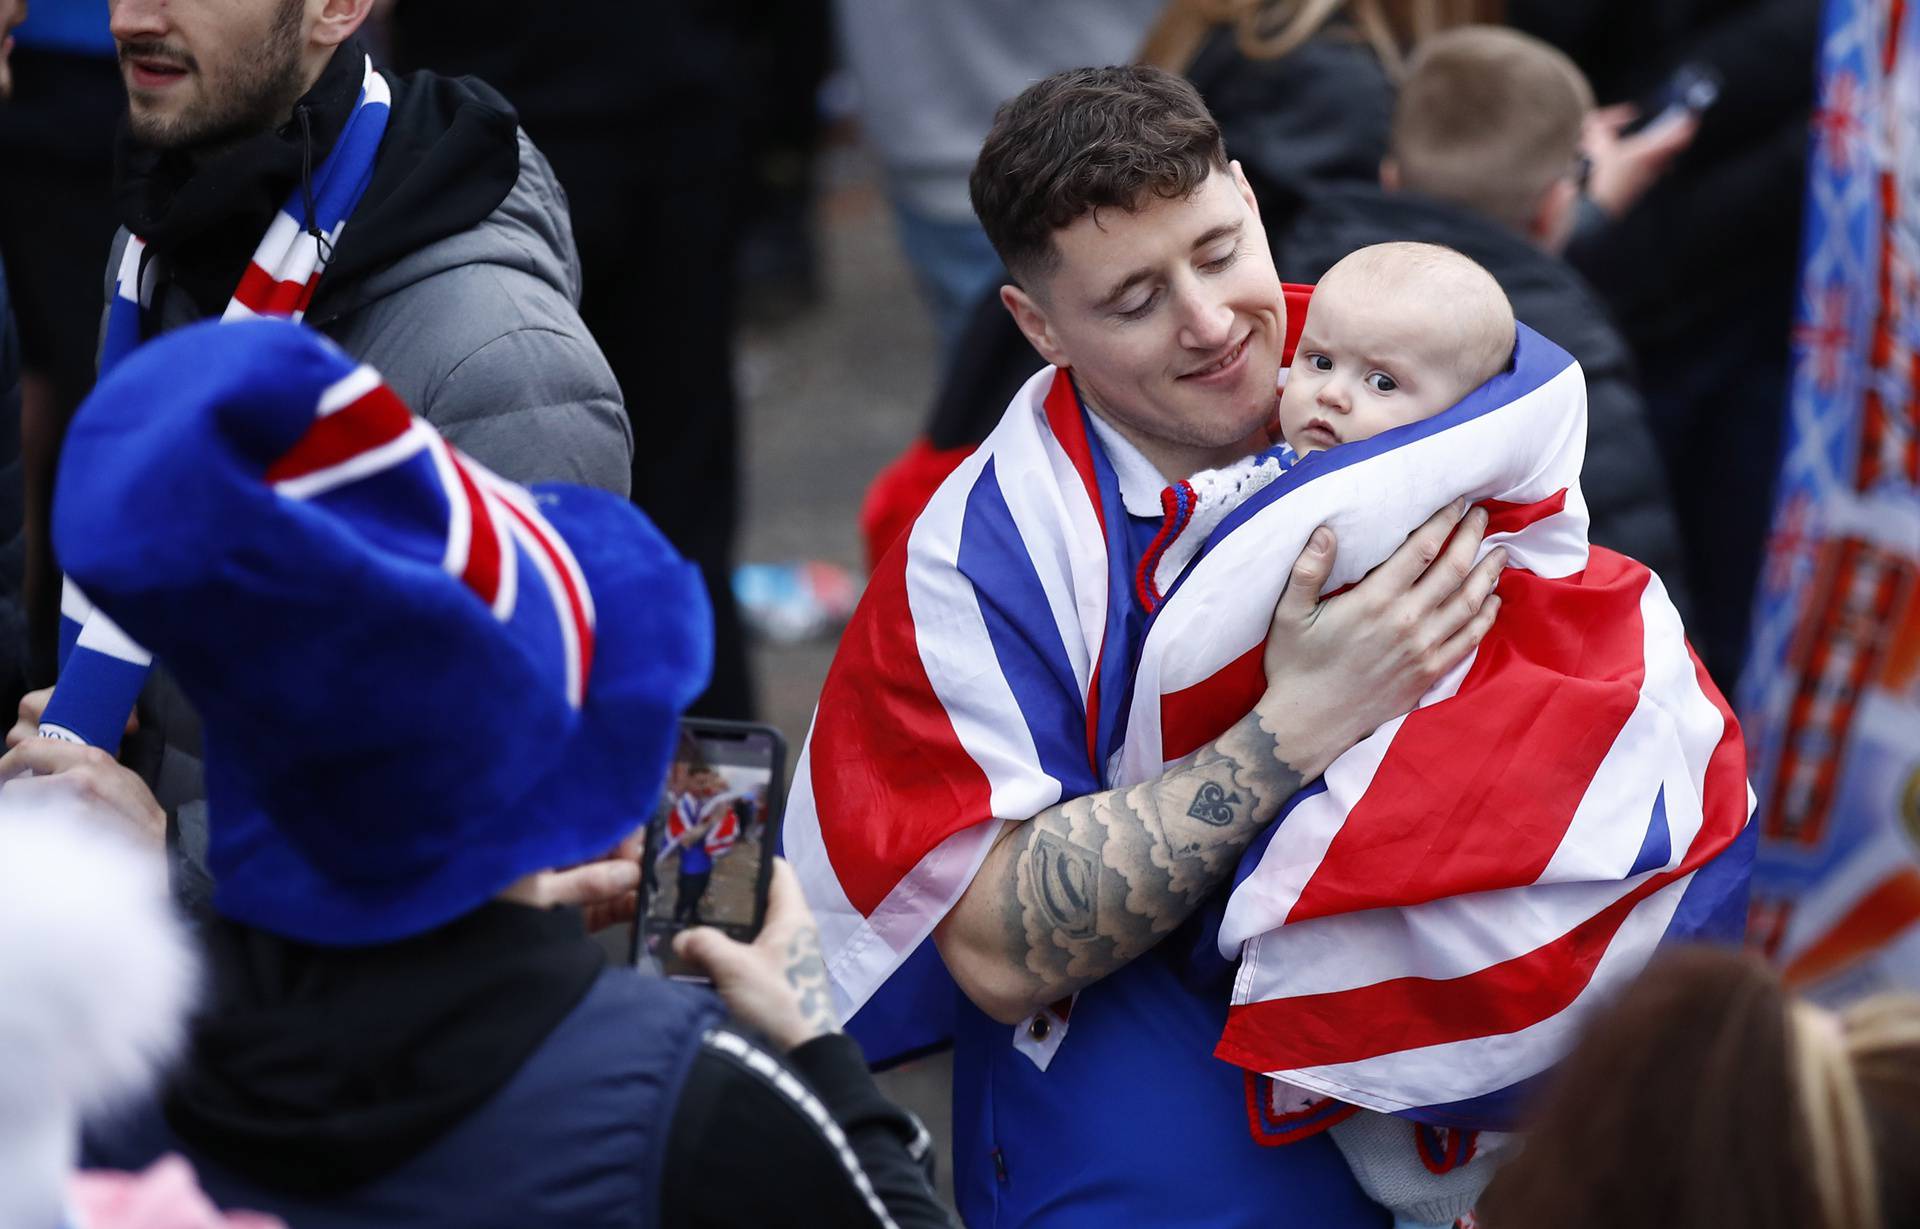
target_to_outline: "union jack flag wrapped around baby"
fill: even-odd
[[[1276,1082],[1251,1105],[1256,1131],[1278,1140],[1330,1126],[1329,1098],[1445,1127],[1509,1130],[1519,1093],[1565,1053],[1591,1004],[1637,972],[1662,942],[1737,934],[1744,922],[1751,802],[1738,723],[1691,652],[1659,578],[1636,562],[1590,544],[1579,478],[1586,436],[1584,379],[1565,351],[1522,325],[1511,367],[1440,415],[1280,467],[1256,465],[1167,487],[1163,532],[1131,569],[1113,471],[1064,371],[1036,374],[988,441],[946,483],[879,569],[830,673],[790,801],[786,844],[818,916],[842,1013],[922,969],[914,954],[968,885],[1002,823],[1024,820],[1061,800],[1154,778],[1245,716],[1263,691],[1262,644],[1291,565],[1316,525],[1332,525],[1340,543],[1329,590],[1358,581],[1435,509],[1465,495],[1492,514],[1482,552],[1507,547],[1500,617],[1479,650],[1430,690],[1414,713],[1379,728],[1300,794],[1244,859],[1218,934],[1221,954],[1240,961],[1220,1056]]]

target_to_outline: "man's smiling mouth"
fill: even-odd
[[[1201,368],[1186,373],[1180,378],[1202,378],[1216,374],[1227,369],[1244,354],[1251,340],[1252,332],[1250,331],[1240,341],[1227,350],[1221,358]]]

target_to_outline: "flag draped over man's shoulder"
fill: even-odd
[[[1114,473],[1092,434],[1068,374],[1049,368],[1027,381],[994,434],[948,479],[872,577],[823,687],[810,737],[798,760],[783,838],[820,925],[838,1009],[849,1017],[912,955],[965,890],[1003,822],[1025,820],[1057,802],[1102,789],[1107,752],[1115,743],[1126,681],[1123,519]]]
[[[348,219],[368,187],[391,110],[391,90],[368,57],[364,61],[362,86],[355,108],[326,159],[314,171],[311,184],[297,187],[266,229],[222,316],[224,322],[267,316],[301,320]],[[114,750],[150,667],[151,656],[92,606],[76,585],[63,581],[58,659],[60,679],[40,724],[41,734]],[[147,316],[158,272],[143,240],[131,235],[123,250],[105,326],[99,363],[102,376],[147,340],[150,329]]]
[[[1920,6],[1876,0],[1832,0],[1826,6],[1792,380],[1787,392],[1788,428],[1775,520],[1740,697],[1754,745],[1760,834],[1750,938],[1784,965],[1788,980],[1825,999],[1839,1000],[1887,987],[1920,988]]]
[[[1415,712],[1388,723],[1337,759],[1249,849],[1219,930],[1220,951],[1240,961],[1220,1056],[1277,1081],[1250,1104],[1255,1134],[1280,1142],[1330,1125],[1328,1098],[1448,1127],[1510,1130],[1519,1087],[1563,1057],[1592,1004],[1634,976],[1662,941],[1736,937],[1744,921],[1750,803],[1739,725],[1691,651],[1660,579],[1638,562],[1589,544],[1580,477],[1587,432],[1582,372],[1564,351],[1522,325],[1512,366],[1439,416],[1305,458],[1236,507],[1169,591],[1143,643],[1116,785],[1154,778],[1236,722],[1264,692],[1263,643],[1292,562],[1317,524],[1335,528],[1341,584],[1390,553],[1432,508],[1464,494],[1491,514],[1482,551],[1507,550],[1497,622],[1479,648],[1425,694]]]

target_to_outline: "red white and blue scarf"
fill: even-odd
[[[390,86],[367,58],[359,100],[329,155],[273,218],[221,317],[224,322],[270,316],[301,320],[352,213],[368,187],[391,110]],[[70,579],[63,580],[59,658],[60,679],[39,727],[43,735],[114,750],[151,665],[151,656],[96,609]],[[130,235],[123,252],[104,331],[99,370],[104,375],[152,335],[151,307],[158,271],[143,239]]]

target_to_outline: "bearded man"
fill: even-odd
[[[459,449],[503,476],[519,482],[562,480],[628,493],[632,444],[617,382],[577,313],[580,272],[563,193],[504,98],[478,80],[379,74],[357,36],[374,0],[109,0],[110,20],[128,96],[128,113],[116,147],[115,202],[123,225],[109,259],[100,364],[109,367],[147,338],[202,318],[277,315],[301,319],[385,374],[393,389]],[[124,756],[170,813],[189,856],[200,842],[204,812],[198,719],[159,670],[141,695],[139,727]],[[28,695],[12,743],[32,734],[48,692]],[[101,767],[75,754],[74,770]]]

